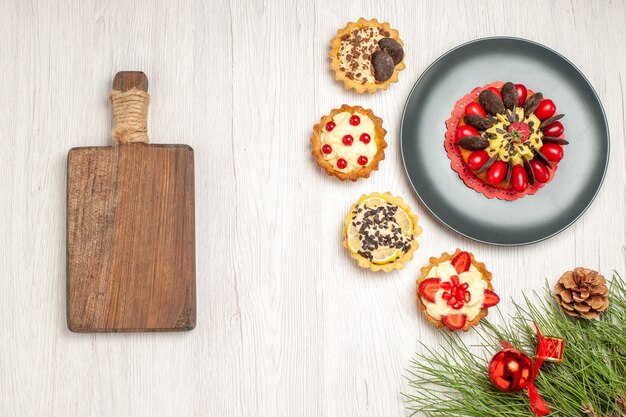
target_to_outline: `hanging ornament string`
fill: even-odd
[[[543,363],[548,353],[548,342],[542,335],[536,323],[533,322],[537,335],[537,341],[535,365],[533,369],[533,377],[528,387],[528,394],[531,408],[534,414],[538,416],[544,416],[550,413],[550,407],[546,401],[541,396],[538,392],[534,384],[534,382]]]
[[[114,127],[112,134],[112,138],[119,143],[127,143],[148,142],[147,127],[147,116],[150,97],[148,93],[138,89],[134,88],[128,91],[111,90],[110,99],[113,111]]]

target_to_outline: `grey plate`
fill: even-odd
[[[497,37],[476,40],[456,47],[439,58],[422,74],[411,91],[404,110],[401,129],[401,147],[405,169],[414,189],[423,203],[441,222],[462,235],[481,242],[497,245],[521,245],[533,243],[555,235],[576,221],[591,204],[602,184],[607,167],[609,154],[609,133],[605,114],[598,96],[585,76],[565,57],[540,44],[518,38]],[[543,92],[545,96],[554,100],[558,112],[566,115],[562,121],[565,128],[565,136],[571,143],[565,147],[565,157],[560,163],[554,179],[535,194],[511,202],[488,198],[467,187],[452,169],[444,147],[445,124],[456,101],[475,88],[497,80],[523,83],[530,89]]]

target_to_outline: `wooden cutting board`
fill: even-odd
[[[196,323],[194,180],[194,150],[186,145],[163,145],[143,143],[116,143],[111,146],[73,148],[68,153],[67,200],[67,312],[69,330],[76,332],[127,332],[192,330]],[[113,90],[125,92],[134,88],[147,92],[148,81],[144,73],[138,72],[120,72],[115,77]]]

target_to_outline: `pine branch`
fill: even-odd
[[[507,340],[526,352],[533,352],[536,344],[533,322],[537,323],[544,334],[566,338],[564,362],[559,364],[544,364],[535,382],[539,391],[552,407],[551,416],[573,417],[578,416],[609,417],[626,417],[626,281],[615,271],[610,286],[611,306],[596,320],[571,319],[552,299],[552,292],[547,282],[542,297],[534,291],[531,297],[524,295],[521,303],[514,303],[514,310],[505,326],[498,327],[485,320],[476,328],[484,355],[476,355],[457,335],[445,332],[443,345],[436,349],[422,345],[422,353],[418,353],[411,362],[406,376],[411,392],[403,393],[410,416],[423,415],[429,417],[511,417],[532,415],[525,392],[507,393],[498,391],[488,380],[487,365],[492,355],[499,350],[499,340]]]

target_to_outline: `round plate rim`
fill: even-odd
[[[422,203],[426,208],[439,222],[460,235],[480,243],[496,246],[511,247],[530,245],[551,238],[567,229],[579,219],[589,208],[596,198],[604,182],[609,165],[611,143],[609,126],[604,107],[597,92],[590,81],[578,67],[573,62],[563,55],[555,50],[538,42],[523,38],[507,36],[493,36],[489,37],[478,38],[458,45],[447,51],[434,60],[421,74],[411,89],[405,103],[401,118],[400,133],[400,144],[403,166],[407,177],[414,191]],[[545,236],[533,240],[517,243],[508,243],[492,242],[474,237],[458,230],[447,223],[428,206],[418,191],[409,174],[406,161],[404,149],[404,134],[403,132],[409,103],[414,91],[425,76],[436,64],[450,54],[469,45],[490,40],[510,40],[532,44],[548,51],[558,56],[571,66],[582,78],[590,87],[599,105],[604,122],[604,126],[607,136],[607,148],[605,164],[599,184],[592,197],[582,211],[566,225],[558,230]]]

